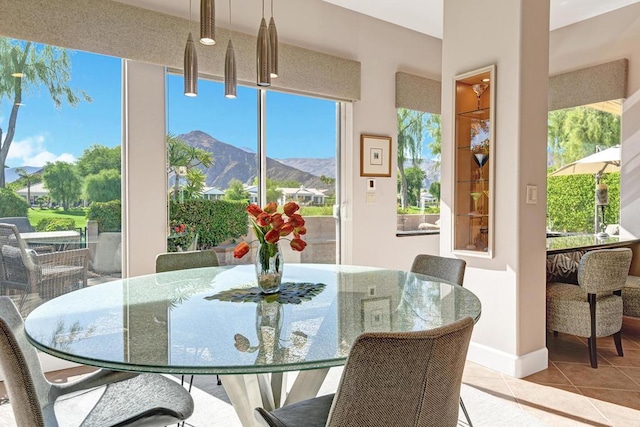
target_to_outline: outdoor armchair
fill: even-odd
[[[462,377],[468,348],[474,323],[469,316],[451,324],[426,331],[404,332],[379,332],[363,333],[356,339],[348,358],[336,393],[299,402],[269,412],[262,408],[256,408],[255,417],[264,427],[339,427],[386,426],[403,427],[457,426],[458,421],[458,406]]]
[[[57,426],[123,426],[128,425],[163,426],[184,420],[193,414],[194,405],[192,397],[176,382],[163,376],[155,374],[138,374],[99,370],[79,380],[63,384],[51,383],[44,377],[35,348],[27,341],[21,316],[12,301],[6,296],[0,298],[0,371],[3,376],[17,425],[34,427]]]
[[[0,223],[0,285],[3,291],[7,289],[14,289],[22,292],[21,305],[23,304],[28,294],[38,292],[41,299],[48,300],[79,287],[87,286],[89,250],[85,248],[73,250],[45,253],[39,253],[32,249],[28,249],[15,225]]]

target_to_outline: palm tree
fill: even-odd
[[[422,143],[424,138],[425,126],[425,113],[413,110],[400,108],[397,113],[398,129],[398,170],[400,175],[401,195],[401,208],[405,210],[408,199],[408,190],[407,179],[404,166],[407,160],[411,160],[413,167],[419,167],[421,162]]]
[[[0,37],[0,101],[6,97],[12,106],[3,140],[3,133],[4,129],[0,126],[0,166],[0,188],[5,188],[5,179],[4,168],[10,147],[13,141],[19,109],[23,104],[23,92],[36,91],[42,86],[47,89],[56,108],[60,108],[65,101],[74,108],[83,99],[91,103],[91,99],[83,90],[78,93],[69,87],[68,83],[71,79],[71,64],[70,57],[65,49],[45,45],[37,46],[29,42],[13,42],[6,38]]]
[[[213,154],[203,149],[191,146],[185,141],[177,136],[169,133],[166,138],[168,154],[169,172],[175,174],[174,191],[174,200],[178,200],[179,190],[180,190],[179,183],[181,176],[187,176],[190,169],[201,165],[206,168],[210,167],[214,163]]]
[[[23,179],[27,188],[27,200],[31,205],[31,200],[30,189],[31,185],[40,182],[42,178],[40,172],[33,173],[29,173],[23,168],[17,168],[15,172],[22,179]]]

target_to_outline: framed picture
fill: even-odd
[[[361,161],[360,176],[367,177],[391,177],[391,137],[366,135],[361,134]]]
[[[362,307],[362,323],[363,331],[389,331],[391,328],[391,297],[380,297],[376,298],[365,299],[361,301]]]

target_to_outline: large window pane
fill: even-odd
[[[0,158],[0,169],[4,175],[0,218],[19,217],[13,223],[19,226],[19,239],[26,243],[27,253],[10,249],[11,243],[1,242],[0,270],[3,292],[13,295],[25,315],[42,302],[66,292],[121,276],[121,203],[121,59],[23,41],[0,38],[0,126],[3,146],[8,149],[6,158]],[[28,288],[23,300],[21,291],[13,289],[23,284]]]
[[[301,252],[291,251],[287,241],[280,243],[285,255],[285,260],[291,262],[336,263],[336,239],[338,222],[335,216],[337,175],[336,168],[337,131],[336,116],[336,102],[320,99],[276,92],[267,92],[266,103],[267,201],[277,201],[280,207],[291,200],[298,203],[306,223],[307,233],[304,238],[308,246]]]

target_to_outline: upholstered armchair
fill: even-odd
[[[546,298],[547,329],[555,335],[560,332],[587,338],[591,366],[597,369],[597,355],[596,338],[613,335],[614,341],[618,355],[623,356],[621,340],[621,331],[623,316],[623,304],[621,292],[626,282],[633,252],[629,248],[590,250],[582,256],[578,266],[578,286],[571,284],[555,282],[547,285]]]

